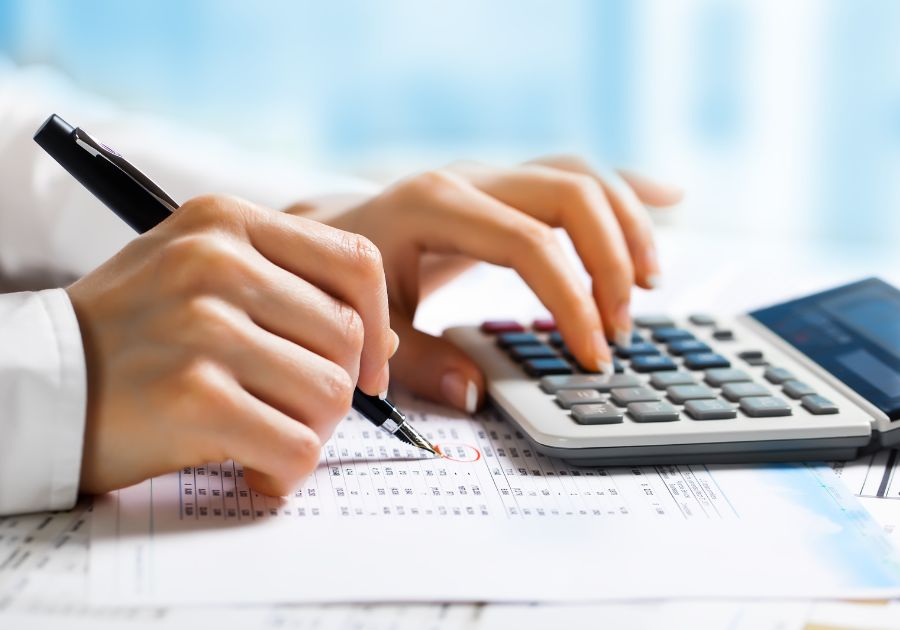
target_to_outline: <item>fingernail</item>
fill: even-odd
[[[388,356],[389,359],[393,357],[396,353],[399,348],[400,339],[396,332],[392,330],[390,330],[392,337],[392,346]]]
[[[645,252],[646,284],[652,289],[659,288],[661,279],[657,252],[655,247],[649,247]]]
[[[628,348],[631,344],[631,329],[630,306],[630,302],[625,302],[617,308],[615,316],[617,325],[614,335],[614,340],[617,346],[621,348]]]
[[[477,405],[478,393],[476,384],[472,381],[465,378],[462,373],[454,370],[446,373],[442,376],[440,386],[442,394],[447,402],[456,407],[464,410],[468,413],[474,413]]]
[[[593,341],[596,355],[598,356],[597,363],[597,370],[602,373],[612,373],[612,366],[610,350],[605,337],[602,332],[598,330],[593,332]]]
[[[378,383],[378,397],[383,400],[387,397],[390,375],[389,365],[386,362],[379,376]]]

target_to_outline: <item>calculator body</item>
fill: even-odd
[[[444,335],[470,356],[485,372],[488,399],[505,418],[515,424],[540,452],[580,465],[624,465],[686,463],[719,463],[853,459],[864,449],[900,444],[900,401],[890,397],[900,373],[900,339],[895,339],[896,326],[889,315],[896,307],[900,324],[900,300],[897,290],[875,278],[732,318],[697,315],[682,318],[658,316],[637,317],[632,348],[656,352],[656,359],[639,361],[625,349],[615,348],[617,374],[607,377],[580,370],[556,332],[545,321],[538,330],[505,321],[506,331],[488,325],[449,328]],[[890,371],[885,374],[888,400],[860,395],[861,386],[838,369],[828,369],[828,347],[813,325],[804,330],[803,318],[786,305],[817,306],[848,300],[888,300],[887,308],[875,307],[876,324],[887,326],[888,349],[874,359]],[[857,350],[841,329],[834,355],[859,359]],[[541,363],[523,357],[550,352],[542,349],[551,348],[556,356]],[[818,343],[814,352],[800,350],[797,339]],[[505,341],[529,341],[530,352]],[[534,365],[556,367],[548,373],[533,369]],[[693,348],[704,350],[703,354],[676,351]],[[821,313],[815,312],[812,321],[821,323]],[[564,373],[563,363],[569,365],[572,373]],[[887,362],[896,353],[897,363]]]

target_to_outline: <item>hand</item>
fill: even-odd
[[[285,494],[317,465],[321,445],[350,407],[355,384],[371,395],[386,391],[389,378],[387,362],[399,343],[389,324],[385,282],[379,251],[366,239],[306,219],[285,215],[225,197],[203,197],[187,202],[161,225],[129,244],[112,259],[68,288],[82,332],[88,371],[88,410],[80,489],[96,494],[186,466],[233,459],[245,465],[249,487],[272,496]]]
[[[627,172],[599,175],[578,157],[551,157],[506,169],[467,162],[404,179],[373,198],[334,198],[295,205],[287,211],[312,217],[340,228],[367,236],[380,249],[385,265],[392,321],[403,342],[392,364],[394,376],[417,393],[471,412],[476,408],[483,394],[483,379],[478,367],[450,343],[415,330],[412,323],[419,301],[478,260],[515,268],[553,315],[569,348],[583,367],[600,372],[610,372],[612,359],[606,338],[630,340],[630,294],[633,284],[649,289],[658,283],[660,271],[649,218],[643,204],[663,206],[678,202],[681,192]],[[552,228],[565,228],[593,282],[590,291],[567,259]]]

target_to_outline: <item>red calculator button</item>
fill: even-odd
[[[556,330],[556,325],[554,319],[544,318],[542,319],[535,319],[532,324],[533,330],[540,332],[551,332]]]
[[[510,320],[496,320],[492,321],[486,321],[480,326],[483,333],[494,334],[508,332],[524,332],[524,327],[516,321]]]

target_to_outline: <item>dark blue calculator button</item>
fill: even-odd
[[[668,344],[668,348],[671,353],[677,355],[682,355],[691,353],[706,352],[711,352],[711,348],[703,342],[695,339],[679,339]]]
[[[543,358],[557,358],[558,355],[549,347],[545,345],[527,344],[529,345],[518,345],[512,346],[509,350],[510,356],[515,360],[520,362],[528,359]]]
[[[540,340],[533,333],[511,332],[502,333],[497,336],[497,344],[501,347],[509,347],[514,345],[541,344]]]
[[[616,347],[616,354],[622,358],[629,358],[642,355],[654,355],[659,354],[659,350],[653,344],[646,342],[641,342],[639,343],[634,343],[628,348]]]
[[[661,327],[653,330],[652,336],[655,341],[664,343],[678,340],[693,339],[694,335],[690,331],[674,327]]]
[[[669,357],[660,355],[644,355],[634,357],[631,362],[631,369],[636,372],[643,373],[670,370],[674,370],[678,367]]]
[[[558,331],[553,331],[548,337],[550,344],[556,347],[564,347],[565,343],[560,332]]]
[[[684,355],[684,363],[685,367],[696,370],[714,368],[725,368],[730,367],[730,363],[728,359],[718,354],[709,352],[702,352],[700,353],[692,353]]]
[[[550,375],[571,374],[573,371],[569,363],[559,358],[538,358],[526,360],[523,365],[526,371],[530,376],[535,377]]]

